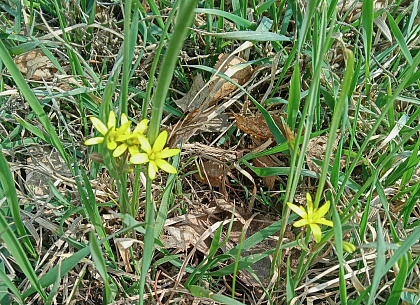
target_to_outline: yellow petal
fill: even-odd
[[[320,242],[322,237],[322,233],[320,227],[318,225],[314,224],[310,224],[310,227],[313,234],[316,242],[318,243]]]
[[[149,161],[147,154],[143,153],[139,153],[139,154],[132,155],[130,159],[130,162],[134,164],[141,164],[145,163]]]
[[[296,205],[293,204],[289,202],[287,202],[287,204],[291,210],[292,210],[297,214],[302,217],[303,216],[307,213],[303,211],[302,210],[302,209]]]
[[[90,117],[92,123],[95,129],[101,133],[102,135],[106,135],[108,129],[98,118],[94,117]]]
[[[317,223],[325,225],[332,227],[333,227],[333,222],[329,220],[327,220],[324,218],[319,218],[321,219],[317,219],[316,222]]]
[[[109,150],[113,150],[117,147],[117,143],[114,141],[107,141],[107,147]]]
[[[124,153],[127,149],[127,145],[123,143],[121,144],[115,149],[113,153],[113,157],[118,157]]]
[[[147,119],[143,119],[140,123],[139,122],[133,132],[134,133],[142,133],[144,134],[147,128],[148,119],[147,121]]]
[[[307,219],[302,219],[298,221],[297,221],[292,225],[295,227],[301,227],[307,225],[308,225],[308,223]]]
[[[162,131],[158,136],[155,141],[153,147],[153,151],[156,152],[160,152],[164,147],[165,146],[168,135],[169,134],[165,131]]]
[[[327,201],[325,204],[316,211],[316,215],[321,218],[322,217],[329,211],[330,205],[330,201]]]
[[[153,162],[149,162],[148,171],[149,176],[152,180],[155,179],[157,171],[158,171],[158,169],[155,163]]]
[[[121,125],[124,125],[127,121],[128,123],[128,119],[125,113],[124,112],[121,116],[120,122],[121,120]]]
[[[160,155],[160,157],[165,159],[176,155],[180,153],[181,151],[178,149],[174,149],[164,148]]]
[[[313,212],[313,204],[311,196],[309,193],[306,193],[307,203],[307,207],[308,215],[311,215]]]
[[[128,146],[128,148],[130,155],[135,156],[133,155],[140,154],[138,147],[135,145],[131,145],[133,146]]]
[[[93,145],[103,143],[104,139],[104,137],[96,137],[89,139],[84,142],[85,145]]]
[[[108,121],[108,129],[112,127],[115,127],[116,125],[116,117],[114,112],[112,111],[110,111]]]
[[[145,137],[138,137],[138,139],[139,139],[142,150],[143,150],[148,153],[151,153],[151,149],[152,150],[149,142],[147,138]]]
[[[173,166],[166,161],[162,159],[157,159],[159,160],[155,160],[156,165],[160,168],[166,172],[174,174],[178,171]]]

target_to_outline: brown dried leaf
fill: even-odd
[[[202,178],[201,178],[199,173],[194,173],[194,177],[201,182],[209,185],[212,187],[222,187],[223,177],[225,174],[225,169],[224,164],[218,162],[212,161],[205,161],[199,164],[199,165]]]
[[[269,129],[267,124],[263,116],[259,115],[252,117],[247,117],[240,115],[233,114],[237,122],[238,128],[244,132],[264,140],[268,140],[270,138],[274,139],[274,137]],[[280,116],[273,116],[272,118],[277,125],[281,124]]]
[[[19,56],[14,60],[16,65],[22,74],[26,75],[27,79],[40,80],[44,79],[47,80],[51,80],[55,72],[57,72],[57,68],[53,64],[43,52],[39,50],[34,50]]]
[[[306,162],[309,170],[320,173],[320,167],[314,163],[311,159],[314,158],[314,159],[323,160],[324,158],[326,147],[327,146],[328,134],[323,136],[319,136],[311,139],[308,144],[306,154]],[[336,138],[333,145],[333,152],[336,150],[340,139],[340,132],[337,132]],[[333,164],[334,160],[333,154],[330,159],[330,164]]]
[[[189,92],[184,96],[180,99],[174,101],[177,105],[180,108],[184,111],[188,111],[198,109],[207,97],[209,93],[208,87],[205,87],[205,82],[200,74],[194,77],[192,86]]]
[[[210,101],[210,105],[213,105],[222,99],[227,96],[232,92],[238,88],[235,85],[229,82],[225,82],[222,86],[215,94]],[[241,68],[231,76],[231,79],[241,85],[248,81],[252,75],[253,71],[252,66],[248,66]],[[229,69],[236,65],[247,62],[245,60],[237,56],[232,56],[225,63],[220,70],[220,72],[225,73]],[[229,56],[231,54],[220,54],[218,60],[215,65],[214,69],[218,70],[223,63]],[[216,79],[211,82],[209,86],[211,91],[220,79],[218,76]]]
[[[269,156],[264,155],[253,159],[253,164],[257,167],[264,168],[268,168],[276,166],[276,165],[273,161]],[[265,176],[267,177],[262,177],[263,180],[267,187],[268,187],[271,189],[273,189],[275,182],[276,176]]]

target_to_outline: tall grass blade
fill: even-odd
[[[49,119],[45,113],[43,109],[38,100],[32,91],[11,57],[4,45],[3,41],[0,40],[0,57],[24,97],[47,132],[51,140],[52,145],[58,150],[66,163],[70,171],[72,171],[72,167],[68,155],[64,149],[63,145]]]
[[[27,232],[21,218],[20,208],[13,177],[11,173],[9,165],[1,150],[0,151],[0,181],[7,200],[8,206],[10,209],[17,232],[26,248],[33,257],[36,257],[37,255],[27,235]]]
[[[7,247],[10,253],[18,265],[20,269],[25,275],[33,286],[34,290],[38,292],[41,296],[44,301],[47,300],[47,296],[42,287],[28,258],[26,254],[14,233],[4,217],[2,213],[0,213],[0,236]]]

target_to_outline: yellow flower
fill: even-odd
[[[323,216],[328,212],[330,205],[330,201],[327,201],[323,206],[316,210],[313,209],[313,204],[312,199],[309,193],[306,194],[307,202],[307,213],[302,206],[298,206],[291,203],[287,202],[288,207],[303,218],[293,224],[295,227],[299,227],[309,225],[313,233],[316,242],[318,243],[321,241],[322,233],[319,225],[325,225],[333,227],[333,222],[325,219]]]
[[[122,142],[114,151],[113,154],[114,157],[117,157],[121,155],[128,149],[131,155],[136,154],[134,153],[139,153],[138,148],[139,143],[140,145],[140,138],[145,138],[145,134],[147,127],[148,120],[144,118],[136,127],[131,134],[130,129],[124,134],[117,137],[117,141]],[[123,122],[123,116],[125,117],[124,120],[128,120],[124,113],[121,119]]]
[[[138,138],[140,142],[143,153],[138,152],[132,155],[130,159],[131,163],[138,164],[149,163],[148,168],[148,174],[151,179],[154,179],[159,168],[169,173],[177,173],[176,169],[164,159],[174,156],[180,153],[180,149],[169,149],[168,147],[164,148],[168,135],[166,131],[160,133],[152,148],[147,138],[143,137]]]
[[[131,122],[130,123],[124,114],[121,118],[121,124],[120,128],[116,128],[116,117],[114,112],[110,110],[108,121],[106,125],[96,117],[90,117],[91,121],[96,130],[97,130],[104,136],[100,137],[96,137],[89,139],[85,141],[85,145],[93,145],[103,143],[106,135],[107,135],[107,148],[110,150],[114,150],[117,146],[117,138],[127,132],[130,126]],[[125,117],[125,120],[122,118]]]

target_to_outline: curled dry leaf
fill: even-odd
[[[219,77],[215,77],[212,81],[206,84],[202,76],[199,74],[193,78],[193,83],[188,93],[180,99],[174,101],[178,107],[185,111],[192,111],[198,109],[202,104],[212,106],[238,88],[229,82],[224,80]],[[233,56],[229,57],[229,54],[221,54],[213,69],[217,69],[231,77],[231,79],[241,85],[248,81],[252,75],[253,71],[252,67],[250,65],[238,66],[236,65],[246,63],[245,60],[237,56]],[[213,89],[218,90],[211,96],[209,96]],[[207,103],[203,102],[207,99]]]
[[[220,54],[216,63],[214,69],[218,70],[222,66],[220,72],[230,75],[230,73],[225,73],[230,69],[236,69],[237,71],[230,78],[239,84],[242,85],[248,81],[252,75],[253,71],[252,67],[250,65],[237,67],[237,65],[242,64],[247,62],[240,57],[236,56],[231,56],[228,60],[229,54]],[[210,102],[210,106],[216,103],[222,99],[227,96],[232,92],[238,88],[235,85],[229,82],[224,81],[223,85],[218,90],[212,98]],[[210,91],[215,87],[220,78],[216,76],[216,79],[209,84]]]
[[[57,69],[54,65],[43,52],[39,50],[35,50],[21,55],[14,60],[16,65],[21,73],[25,75],[27,79],[38,80],[51,80],[57,71]]]
[[[259,115],[251,117],[246,117],[241,115],[233,114],[237,122],[238,128],[244,132],[264,140],[268,140],[270,138],[275,139],[269,128],[263,116]],[[273,120],[278,126],[281,124],[281,120],[279,116],[272,116]]]

